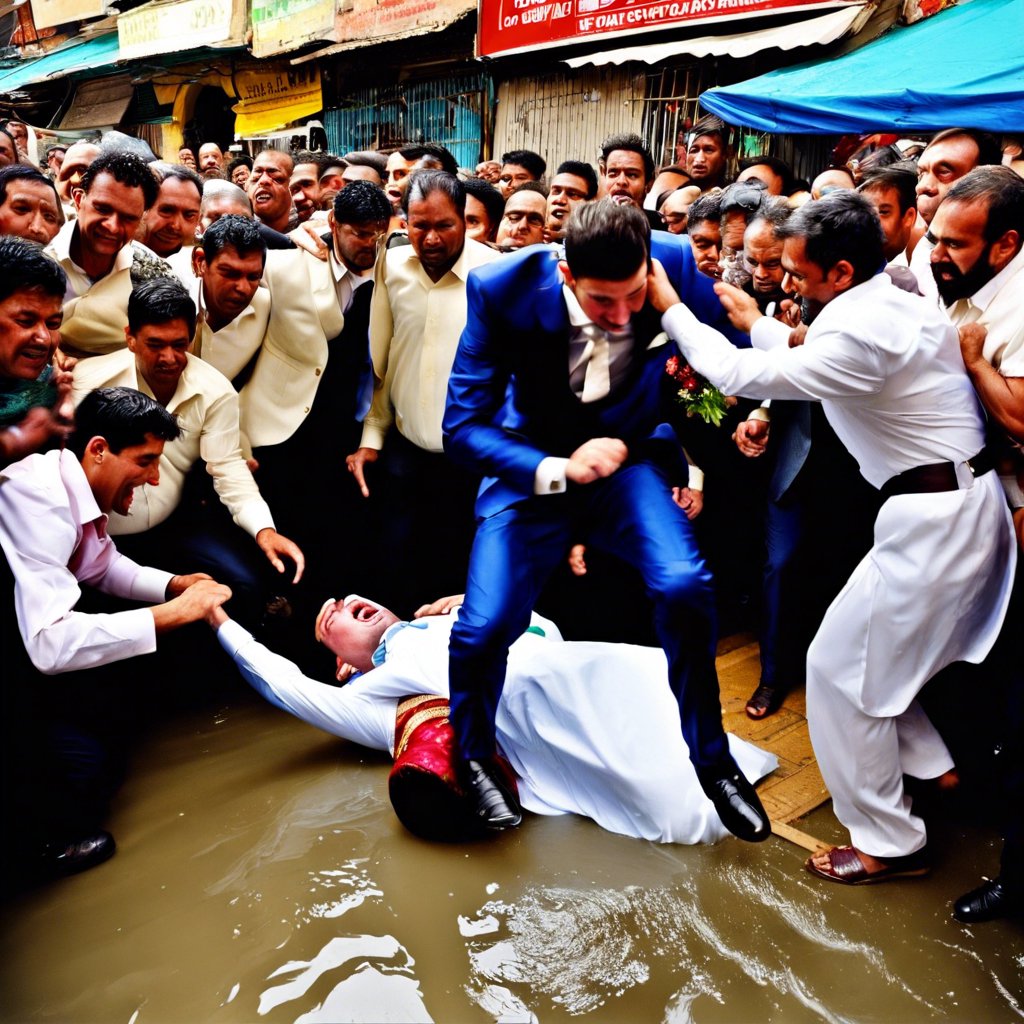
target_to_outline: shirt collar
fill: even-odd
[[[1010,277],[1017,273],[1024,264],[1024,247],[1012,260],[997,274],[973,295],[968,297],[969,304],[978,309],[983,313]]]
[[[373,271],[372,267],[367,273],[360,275],[350,270],[344,262],[337,258],[332,244],[328,247],[328,258],[335,283],[340,283],[344,278],[348,278],[354,291],[361,285],[373,280]]]
[[[591,324],[592,320],[587,317],[573,291],[568,285],[563,283],[562,287],[562,291],[566,306],[570,323],[573,328],[581,328]]]
[[[70,254],[71,245],[79,226],[77,220],[66,222],[51,242],[50,247],[59,262],[66,260],[73,263],[84,275],[84,270],[72,261]],[[130,241],[117,254],[110,275],[131,268],[134,257],[134,241]]]

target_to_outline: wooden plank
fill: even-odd
[[[789,841],[813,853],[823,849],[829,849],[832,845],[823,842],[783,822],[772,820],[771,825],[773,834]]]

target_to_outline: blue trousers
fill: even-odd
[[[450,638],[450,684],[452,719],[463,758],[492,758],[495,748],[495,713],[504,683],[509,646],[526,630],[538,592],[573,543],[582,542],[615,554],[639,570],[655,610],[655,628],[668,660],[668,681],[679,703],[682,732],[695,767],[712,772],[732,764],[722,723],[715,662],[716,628],[712,579],[697,548],[691,525],[681,510],[672,502],[668,478],[652,464],[641,462],[624,467],[610,477],[588,485],[573,486],[563,495],[529,498],[479,522],[471,555],[465,603]],[[630,700],[629,679],[622,679],[622,700]]]

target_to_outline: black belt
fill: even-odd
[[[951,461],[915,467],[890,478],[880,489],[883,500],[900,494],[942,492],[960,489],[960,485],[956,472],[956,465]],[[986,448],[974,456],[964,462],[975,479],[995,468],[995,455],[990,449]]]

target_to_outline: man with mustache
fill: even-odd
[[[1007,166],[984,166],[969,171],[951,187],[935,213],[930,232],[936,243],[931,253],[931,268],[938,292],[953,323],[961,329],[961,350],[967,371],[990,418],[990,443],[999,445],[999,472],[1020,534],[1024,513],[1024,460],[1018,447],[1007,442],[1007,437],[1024,442],[1024,181]],[[958,919],[971,923],[1024,912],[1024,823],[1020,809],[1024,803],[1024,755],[1021,750],[1022,684],[1019,647],[1005,652],[1006,666],[994,666],[999,678],[1015,680],[1008,685],[1009,709],[992,717],[1005,726],[1002,740],[1007,818],[1000,874],[958,900],[953,911]]]

